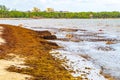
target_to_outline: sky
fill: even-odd
[[[84,12],[91,11],[97,12],[104,11],[120,11],[120,0],[0,0],[0,5],[4,5],[11,9],[16,9],[22,11],[26,11],[30,10],[34,7],[37,7],[41,9],[41,11],[44,11],[46,8],[51,7],[49,8],[54,8],[54,10],[59,11],[68,11],[75,12],[79,12],[86,11]]]

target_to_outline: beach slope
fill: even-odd
[[[8,25],[4,24],[0,24],[0,25],[3,29],[1,36],[1,42],[2,40],[0,47],[0,79],[5,80],[14,80],[12,79],[18,80],[27,80],[30,78],[33,80],[75,80],[67,70],[62,66],[61,65],[61,61],[54,58],[49,53],[52,49],[56,49],[60,47],[55,43],[51,42],[49,42],[45,39],[53,39],[57,38],[55,36],[50,34],[51,33],[47,31],[43,32],[40,32],[27,29],[23,28],[19,26]],[[14,77],[16,76],[20,76],[20,78],[21,79],[18,79],[19,77]],[[4,43],[3,41],[4,39]],[[79,80],[81,80],[80,78]]]

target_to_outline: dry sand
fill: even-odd
[[[1,25],[0,27],[0,45],[3,43],[5,43],[5,40],[2,38],[1,37],[2,33],[4,29]]]
[[[9,60],[11,61],[5,60],[0,60],[0,80],[25,80],[25,78],[30,77],[30,76],[22,74],[21,74],[14,72],[10,72],[5,69],[12,65],[15,65],[19,64],[19,60],[18,63],[15,61]],[[17,63],[18,64],[16,64],[16,63]]]
[[[14,72],[10,72],[5,69],[9,67],[12,65],[22,67],[26,67],[20,64],[24,64],[24,59],[19,57],[20,56],[15,56],[13,53],[12,55],[10,54],[9,56],[14,56],[14,58],[8,60],[2,59],[0,59],[0,80],[28,80],[25,78],[29,77],[31,77],[27,75]],[[4,29],[1,25],[0,28],[0,45],[5,45],[2,43],[5,43],[5,41],[1,36]]]

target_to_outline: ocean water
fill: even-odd
[[[55,57],[60,59],[64,59],[67,61],[66,62],[62,64],[66,69],[75,71],[72,73],[71,74],[76,77],[78,76],[82,76],[83,80],[84,80],[87,78],[89,80],[106,80],[102,74],[100,74],[102,70],[102,72],[110,75],[116,78],[116,80],[120,80],[120,36],[120,19],[32,19],[22,20],[16,19],[18,20],[0,20],[0,24],[11,24],[16,25],[23,24],[23,27],[39,31],[44,30],[49,30],[50,32],[58,37],[58,40],[54,40],[53,42],[55,42],[59,45],[63,47],[64,48],[59,48],[61,49],[51,51],[51,54]],[[109,42],[114,44],[108,44]],[[58,53],[60,54],[55,54]],[[70,67],[65,67],[68,66]]]

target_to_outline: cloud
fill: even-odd
[[[112,11],[117,10],[115,11],[120,11],[120,1],[118,0],[21,0],[23,1],[19,0],[0,0],[0,4],[5,5],[11,8],[12,9],[25,10],[23,11],[28,10],[29,10],[33,7],[37,7],[43,10],[45,10],[45,8],[50,7],[54,8],[56,10],[62,10],[77,11]]]

